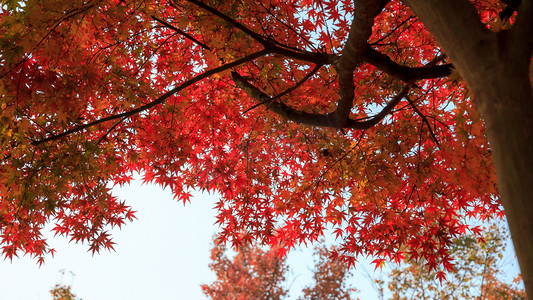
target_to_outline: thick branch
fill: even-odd
[[[336,110],[333,113],[337,122],[346,122],[353,106],[354,90],[353,74],[356,67],[361,61],[366,52],[368,46],[367,42],[372,32],[372,27],[374,23],[374,19],[380,12],[383,4],[376,0],[361,0],[354,3],[354,17],[346,43],[341,56],[336,65],[336,68],[339,75],[339,98]],[[345,127],[345,124],[339,123],[336,127]]]
[[[241,31],[267,48],[270,43],[260,35],[254,32],[232,18],[212,7],[200,1],[194,0],[187,0],[187,2],[191,3],[199,7],[220,18],[227,22],[237,29]]]
[[[445,77],[451,74],[452,64],[449,64],[434,66],[410,67],[399,64],[393,61],[386,55],[372,48],[368,47],[365,58],[364,58],[366,62],[374,66],[380,70],[402,81],[407,82],[425,79],[438,78]]]
[[[122,118],[126,119],[143,111],[147,110],[165,102],[168,98],[186,88],[210,76],[232,68],[265,55],[271,51],[266,50],[262,50],[246,56],[233,62],[221,66],[207,71],[191,79],[172,89],[151,102],[147,104],[123,113],[109,116],[95,121],[80,125],[59,134],[53,135],[47,138],[38,141],[34,141],[32,144],[36,146],[43,143],[61,138],[88,128],[105,122]]]
[[[238,86],[245,92],[260,103],[263,103],[267,109],[292,121],[299,123],[322,127],[336,127],[330,115],[310,113],[296,110],[280,102],[273,101],[272,97],[267,95],[251,84],[243,77],[236,72],[232,72],[232,77],[237,86]]]
[[[339,58],[338,56],[333,54],[313,52],[303,51],[295,51],[284,48],[277,46],[271,46],[267,47],[271,52],[282,56],[302,61],[310,62],[315,64],[326,65],[332,65],[336,64]]]
[[[287,57],[316,64],[335,64],[339,58],[336,55],[324,53],[310,52],[302,50],[294,50],[293,48],[287,47],[277,42],[272,41],[253,31],[229,16],[206,4],[200,1],[194,0],[186,0],[189,2],[199,7],[220,18],[262,45],[271,52]]]
[[[510,56],[509,59],[515,58],[518,63],[516,67],[525,67],[527,72],[531,59],[533,48],[533,0],[522,0],[518,9],[518,13],[515,22],[509,31],[509,41],[508,48]]]
[[[237,86],[238,86],[249,95],[260,103],[264,103],[265,107],[269,110],[287,119],[298,123],[321,127],[346,128],[361,129],[367,129],[376,125],[384,119],[387,115],[391,113],[393,109],[407,94],[409,90],[409,86],[406,86],[384,107],[380,113],[365,121],[355,120],[348,118],[342,122],[335,119],[336,117],[333,113],[329,114],[324,114],[310,113],[293,109],[285,104],[280,102],[273,101],[272,97],[269,96],[248,82],[246,79],[236,72],[232,72],[232,77]],[[337,126],[341,123],[345,125],[342,127]]]

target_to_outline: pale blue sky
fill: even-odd
[[[184,206],[172,199],[171,193],[153,185],[141,185],[137,180],[132,185],[114,189],[115,194],[137,210],[138,219],[123,226],[122,230],[113,230],[116,252],[103,251],[93,256],[87,251],[88,245],[72,244],[62,237],[50,238],[49,242],[57,251],[55,257],[48,257],[40,269],[35,261],[27,257],[6,261],[0,261],[0,300],[40,300],[51,299],[49,291],[56,283],[71,285],[75,294],[85,300],[190,299],[207,299],[201,292],[200,284],[214,281],[214,276],[208,268],[212,237],[216,230],[214,224],[215,212],[212,208],[216,200],[216,196],[204,194],[196,194],[191,203]],[[289,257],[289,265],[292,269],[286,281],[291,284],[292,299],[296,298],[298,292],[311,280],[313,263],[310,249],[292,251]],[[372,271],[373,267],[363,263],[353,281],[361,291],[361,299],[376,299],[376,294],[363,274],[363,268]],[[64,276],[58,271],[65,270]]]
[[[103,251],[93,256],[87,250],[87,245],[68,243],[64,237],[49,238],[49,244],[57,250],[55,257],[47,257],[44,265],[39,269],[35,261],[25,256],[19,259],[0,261],[0,300],[36,300],[51,299],[49,291],[56,283],[71,284],[75,294],[85,300],[156,299],[207,299],[201,292],[200,284],[214,281],[214,276],[208,268],[212,237],[216,230],[215,223],[215,212],[212,208],[216,200],[216,196],[205,194],[196,194],[191,203],[185,206],[172,199],[171,193],[153,185],[141,185],[137,180],[132,185],[114,189],[115,194],[134,208],[138,219],[123,226],[122,230],[113,230],[112,234],[116,243],[114,252]],[[312,250],[297,250],[290,255],[290,265],[293,270],[289,275],[288,281],[293,291],[299,291],[309,282],[313,265]],[[66,270],[63,277],[60,270]]]
[[[137,210],[138,219],[123,226],[121,230],[113,230],[112,234],[116,243],[114,252],[103,251],[93,256],[87,250],[89,246],[69,243],[62,237],[51,238],[48,243],[57,250],[54,258],[48,257],[41,269],[30,258],[14,259],[12,263],[4,260],[0,265],[0,300],[7,299],[50,299],[49,292],[50,288],[61,279],[60,268],[75,273],[74,278],[67,272],[63,278],[63,283],[72,284],[74,293],[86,300],[103,299],[202,299],[199,283],[213,280],[208,268],[210,244],[214,229],[214,212],[211,208],[214,202],[214,196],[202,195],[185,207],[173,200],[171,193],[156,186],[134,184],[115,190],[115,194]]]

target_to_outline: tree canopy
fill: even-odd
[[[522,286],[523,282],[520,277],[513,278],[506,276],[504,270],[508,268],[509,258],[505,257],[506,244],[509,239],[507,227],[501,222],[493,222],[485,228],[481,239],[473,235],[464,235],[454,240],[450,251],[455,263],[453,272],[448,276],[446,281],[435,280],[437,270],[428,270],[423,261],[412,260],[407,263],[394,266],[387,276],[388,280],[387,287],[393,299],[485,299],[489,300],[504,299],[526,299],[525,291]]]
[[[340,300],[359,299],[368,295],[362,294],[361,277],[366,275],[377,293],[375,299],[389,299],[393,300],[410,299],[516,299],[526,299],[524,290],[521,286],[520,275],[515,279],[503,276],[506,262],[505,252],[506,244],[509,239],[507,226],[502,221],[487,223],[481,238],[472,234],[465,235],[453,240],[450,253],[455,263],[455,269],[445,281],[436,280],[438,270],[429,270],[422,260],[412,260],[398,264],[387,264],[377,277],[364,272],[354,275],[346,264],[330,259],[331,250],[322,243],[315,244],[315,263],[312,282],[302,290],[298,299],[317,299]],[[225,246],[215,245],[212,250],[210,268],[216,273],[216,280],[210,284],[202,286],[204,293],[211,299],[280,299],[295,298],[294,294],[287,293],[295,281],[286,280],[288,270],[290,275],[294,270],[289,269],[287,260],[276,256],[277,248],[262,249],[256,245],[240,247],[236,250],[232,260]],[[355,269],[365,269],[359,263]],[[302,274],[294,274],[295,280]]]
[[[148,181],[170,188],[179,201],[190,202],[191,188],[220,193],[218,209],[219,240],[241,245],[255,240],[278,246],[281,253],[299,243],[316,240],[331,226],[342,245],[335,255],[350,264],[358,254],[371,254],[383,259],[423,258],[431,268],[441,265],[450,270],[449,248],[454,237],[479,228],[468,226],[467,217],[484,218],[503,215],[494,171],[512,231],[524,227],[531,232],[529,217],[531,192],[531,132],[531,88],[529,69],[531,59],[532,1],[459,0],[430,3],[420,0],[398,1],[269,0],[255,1],[144,0],[38,1],[1,0],[0,23],[0,198],[0,242],[4,256],[10,258],[21,251],[42,258],[50,250],[40,232],[48,221],[55,222],[55,233],[88,243],[92,252],[113,246],[107,230],[135,217],[131,209],[111,194],[112,185],[128,183],[137,171]],[[533,260],[527,251],[531,238],[516,246],[522,267]],[[530,283],[530,272],[523,268],[524,278]],[[483,120],[488,124],[489,148]]]

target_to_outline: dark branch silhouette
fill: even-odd
[[[177,33],[189,39],[195,43],[199,45],[203,48],[207,50],[211,50],[212,49],[205,44],[196,39],[187,33],[183,31],[169,23],[154,16],[151,16],[152,19],[158,22],[171,29]]]
[[[404,86],[400,92],[376,115],[364,121],[352,119],[348,117],[343,120],[337,120],[338,115],[333,113],[325,114],[311,113],[294,109],[283,103],[274,101],[272,98],[251,84],[242,76],[236,72],[232,72],[232,77],[237,86],[238,86],[249,95],[260,103],[264,103],[264,106],[269,110],[289,120],[299,123],[314,126],[340,128],[367,129],[381,122],[407,94],[409,90],[409,86]],[[339,127],[338,124],[344,124],[344,127]]]
[[[207,71],[175,87],[151,102],[147,104],[123,113],[113,115],[84,124],[75,127],[71,129],[55,135],[36,141],[31,143],[36,146],[43,143],[61,138],[88,128],[105,122],[122,118],[128,118],[141,112],[149,109],[165,102],[168,98],[186,88],[212,75],[232,68],[257,58],[265,55],[270,52],[267,50],[263,50],[253,53],[235,61]]]
[[[293,86],[289,88],[277,95],[268,99],[269,100],[264,100],[267,102],[261,102],[254,105],[245,111],[243,112],[246,113],[251,110],[267,103],[268,102],[273,101],[282,97],[288,94],[296,89],[304,83],[316,73],[322,66],[322,65],[317,64],[308,74]]]

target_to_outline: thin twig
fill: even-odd
[[[388,33],[376,41],[373,42],[368,45],[373,46],[380,43],[381,42],[391,35],[396,31],[402,26],[410,20],[414,18],[414,16],[408,16],[410,17],[403,21],[392,30]],[[408,27],[411,26],[410,24]]]
[[[199,45],[203,48],[207,50],[211,50],[211,48],[206,45],[190,35],[176,27],[171,24],[152,15],[151,18],[156,21],[173,30],[177,33],[189,39]]]
[[[244,114],[251,110],[267,103],[275,100],[291,92],[296,89],[304,83],[318,71],[322,66],[321,64],[317,64],[311,72],[310,72],[303,78],[297,83],[293,86],[287,89],[279,94],[275,96],[260,102],[247,109],[244,113]]]
[[[212,7],[200,1],[194,0],[186,0],[186,1],[195,5],[222,19],[237,29],[241,31],[264,46],[266,47],[270,44],[264,37],[248,28],[234,19]]]
[[[143,69],[145,65],[159,50],[166,42],[176,35],[178,34],[176,33],[174,33],[166,38],[152,53],[148,58],[144,60],[140,66],[138,67],[137,72],[132,76],[135,77],[136,77],[139,72]]]
[[[95,121],[77,126],[71,129],[44,139],[32,142],[34,146],[50,141],[58,139],[83,130],[90,127],[109,121],[121,118],[128,118],[143,111],[147,110],[164,102],[171,96],[192,85],[210,76],[232,68],[252,60],[270,53],[270,51],[264,49],[253,53],[235,61],[207,71],[191,79],[172,89],[151,102],[126,112],[102,118]]]
[[[438,148],[441,148],[439,143],[434,132],[433,131],[432,127],[431,127],[429,122],[426,117],[418,108],[412,100],[407,96],[404,98],[406,98],[413,109],[422,119],[423,121],[427,126],[431,136],[435,143],[437,144]]]
[[[262,1],[259,1],[260,5],[277,21],[287,28],[287,30],[289,30],[293,32],[302,39],[312,48],[316,50],[316,47],[304,36],[300,33],[294,29],[294,26],[289,25],[284,22],[280,19],[268,8],[264,5]],[[287,48],[291,48],[292,50],[301,51],[300,49],[286,45],[283,45],[275,41],[275,43],[283,47]]]
[[[115,128],[125,120],[126,120],[126,117],[123,117],[117,122],[103,135],[98,139],[97,144],[98,145],[102,142],[104,138],[110,134]]]
[[[67,12],[67,15],[63,17],[58,21],[52,27],[39,41],[32,49],[29,53],[25,55],[21,61],[20,61],[8,71],[0,75],[0,79],[1,79],[16,69],[19,65],[23,64],[40,45],[54,32],[56,28],[62,24],[62,23],[70,18],[82,13],[88,10],[93,7],[94,7],[94,3],[85,7],[82,6],[79,10],[73,9],[75,10]]]

